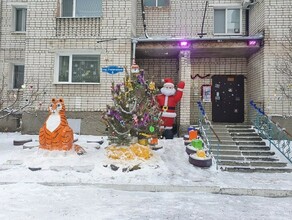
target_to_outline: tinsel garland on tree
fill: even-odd
[[[148,82],[144,78],[144,70],[134,69],[134,71],[132,66],[130,75],[126,69],[126,75],[123,83],[115,84],[113,81],[111,89],[113,104],[113,106],[107,105],[107,110],[103,113],[103,119],[106,123],[109,134],[109,139],[111,143],[127,146],[133,141],[134,137],[141,138],[157,137],[160,136],[160,110],[157,104],[155,97],[159,91],[156,87],[153,81]]]

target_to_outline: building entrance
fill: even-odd
[[[215,122],[241,123],[244,121],[244,75],[214,75],[212,78],[212,121]]]

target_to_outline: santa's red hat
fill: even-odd
[[[175,87],[174,86],[174,84],[172,79],[170,78],[165,78],[163,81],[164,84],[163,85],[164,87],[169,86]]]

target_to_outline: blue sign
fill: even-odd
[[[105,72],[111,74],[115,74],[121,72],[125,71],[123,70],[125,69],[117,66],[113,66],[113,65],[111,66],[107,66],[109,67],[102,68],[102,72]]]

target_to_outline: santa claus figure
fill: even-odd
[[[161,127],[164,131],[164,135],[166,139],[172,139],[174,135],[173,128],[176,115],[175,108],[178,103],[181,99],[183,94],[183,91],[185,84],[183,81],[179,82],[177,86],[177,90],[175,89],[173,81],[171,78],[165,78],[163,87],[161,89],[161,94],[157,95],[157,101],[160,107],[161,111],[161,117],[163,124]]]

